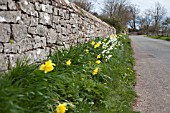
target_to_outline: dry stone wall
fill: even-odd
[[[42,60],[52,52],[54,48],[68,48],[72,45],[77,43],[86,41],[92,36],[106,36],[115,33],[115,29],[94,16],[73,4],[68,2],[68,0],[0,0],[0,67],[0,71],[8,70],[13,66],[18,58],[23,58],[24,55],[31,59],[30,63]]]

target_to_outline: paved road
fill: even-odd
[[[138,96],[139,96],[136,103],[134,108],[136,111],[140,111],[142,113],[170,113],[170,42],[154,39],[148,38],[141,36],[130,36],[134,50],[135,55],[136,63],[135,69],[137,74],[137,83],[135,88]]]

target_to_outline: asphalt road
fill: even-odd
[[[170,113],[170,42],[166,41],[148,38],[147,38],[143,36],[130,36],[130,37],[132,41],[132,46],[134,50],[134,56],[136,60],[136,64],[135,68],[137,75],[137,83],[135,88],[136,92],[137,92],[138,98],[134,106],[134,110],[136,111],[140,111],[142,113]]]

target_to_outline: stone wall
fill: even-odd
[[[92,36],[106,36],[115,33],[115,29],[89,13],[81,9],[73,4],[68,2],[68,0],[0,0],[0,68],[0,72],[11,68],[15,64],[17,57],[22,58],[24,55],[31,59],[31,63],[37,61],[42,60],[51,53],[53,49],[57,47],[59,48],[68,48],[73,45],[79,42],[83,42],[88,40]]]

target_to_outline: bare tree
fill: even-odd
[[[115,22],[117,22],[117,26],[114,26],[121,29],[124,30],[127,28],[127,24],[130,19],[130,7],[128,3],[128,0],[106,0],[104,3],[104,8],[102,10],[104,15],[109,18]],[[118,28],[117,30],[119,30]]]
[[[155,34],[156,32],[158,36],[159,26],[161,21],[165,15],[166,14],[166,10],[165,7],[163,7],[158,1],[155,5],[155,9],[153,11],[153,15],[155,19],[155,23],[154,28]]]
[[[133,30],[134,31],[136,31],[136,23],[137,17],[140,11],[138,7],[136,6],[138,5],[132,4],[131,3],[130,7],[131,21],[130,19],[129,24]]]
[[[144,15],[145,22],[144,20],[145,29],[148,36],[149,34],[150,26],[153,24],[154,20],[153,13],[152,15],[152,10],[150,9],[146,9]]]
[[[92,10],[93,5],[92,0],[91,1],[89,0],[69,0],[69,1],[74,3],[85,10],[89,12]]]
[[[169,36],[170,30],[170,17],[167,17],[163,23],[162,24],[164,29],[163,30],[164,32],[165,30],[166,36]]]

